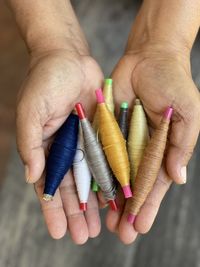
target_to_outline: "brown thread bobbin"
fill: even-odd
[[[134,191],[132,199],[130,201],[130,207],[129,211],[132,215],[136,216],[140,210],[141,207],[144,203],[155,182],[159,172],[163,157],[166,144],[170,120],[169,118],[163,118],[159,126],[155,131],[148,145],[145,150],[141,163],[138,170],[134,185]],[[130,221],[130,217],[127,219]],[[172,108],[171,111],[172,113]]]

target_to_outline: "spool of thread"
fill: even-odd
[[[96,132],[96,138],[98,142],[98,115],[97,108],[96,110],[92,124],[92,126],[94,130],[95,134]],[[98,192],[100,188],[99,187],[99,186],[94,178],[92,179],[91,188],[93,192]]]
[[[97,183],[100,187],[106,200],[108,201],[110,206],[112,210],[117,210],[117,206],[115,202],[116,192],[116,188],[115,184],[113,180],[112,174],[107,162],[100,143],[96,140],[96,135],[90,123],[86,117],[82,106],[79,102],[77,105],[76,103],[76,109],[80,119],[81,123],[84,141],[84,145],[86,154],[87,161],[92,174]]]
[[[111,113],[114,114],[115,106],[114,107],[113,93],[113,89],[112,84],[113,86],[113,80],[109,78],[107,78],[106,80],[105,78],[104,84],[103,93],[105,101],[106,104]]]
[[[73,162],[74,157],[76,152],[78,138],[79,120],[78,116],[74,114],[70,114],[68,118],[57,132],[53,143],[50,149],[49,154],[46,165],[46,173],[45,186],[44,190],[43,199],[46,201],[52,200],[56,190],[60,184],[64,176],[70,168]]]
[[[134,185],[134,191],[132,199],[130,201],[130,208],[128,218],[128,222],[132,224],[140,210],[146,199],[148,195],[152,189],[158,175],[161,165],[166,145],[168,132],[170,121],[172,115],[173,109],[169,107],[165,112],[158,128],[154,132],[146,148],[140,165],[137,174]]]
[[[90,190],[91,180],[92,177],[86,160],[84,148],[84,144],[83,140],[82,131],[81,127],[79,127],[79,134],[77,148],[73,163],[73,172],[77,189],[79,199],[80,203],[80,210],[86,211],[87,209],[87,203]]]
[[[128,140],[128,150],[130,163],[131,171],[131,177],[132,185],[134,184],[134,180],[137,174],[138,168],[140,164],[145,149],[148,143],[149,139],[149,135],[148,126],[145,113],[143,109],[142,105],[139,99],[136,99],[133,111],[131,118],[130,125]]]
[[[123,102],[120,107],[120,111],[118,121],[119,127],[122,133],[125,140],[127,140],[128,134],[128,104],[127,102]]]
[[[96,90],[96,95],[98,104],[99,120],[99,128],[100,136],[107,159],[112,170],[116,178],[119,182],[122,187],[124,194],[125,198],[128,198],[132,196],[130,185],[130,167],[128,158],[128,154],[126,148],[126,142],[124,139],[120,129],[116,121],[114,116],[108,109],[105,103],[104,97],[101,89]]]
[[[104,80],[104,86],[103,93],[105,98],[105,102],[109,110],[114,114],[114,107],[113,94],[112,83],[113,85],[113,80],[109,78],[108,78]],[[93,123],[93,125],[92,123],[93,128],[97,134],[97,137],[99,141],[98,130],[98,110],[97,108],[94,116]],[[93,192],[97,192],[99,191],[99,187],[95,180],[93,178],[92,185],[92,190]]]

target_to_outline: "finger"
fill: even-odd
[[[101,223],[100,220],[98,203],[96,195],[94,192],[90,192],[89,198],[88,201],[88,205],[86,213],[85,211],[85,216],[88,228],[88,233],[90,238],[93,238],[99,235],[101,227]]]
[[[152,190],[148,196],[137,217],[136,218],[134,226],[136,231],[143,234],[148,232],[152,226],[153,223],[157,214],[161,203],[163,198],[168,190],[172,182],[172,181],[168,176],[165,171],[163,166],[162,166],[157,179]]]
[[[132,81],[128,78],[132,76],[131,75],[132,69],[129,67],[133,65],[128,64],[128,62],[124,61],[122,63],[127,65],[127,68],[120,69],[120,73],[118,70],[118,66],[120,63],[121,62],[118,63],[113,72],[111,76],[112,76],[113,82],[113,94],[115,105],[116,110],[116,114],[118,114],[121,103],[125,101],[128,102],[129,106],[132,107],[135,96],[135,95],[132,88],[131,82]],[[126,73],[123,73],[124,70],[126,70]]]
[[[125,202],[124,196],[122,191],[120,187],[117,192],[116,201],[118,209],[117,211],[114,211],[110,209],[108,210],[106,218],[106,222],[107,228],[112,232],[118,233],[118,228],[120,221],[121,216],[124,208]]]
[[[125,244],[129,244],[133,242],[136,238],[137,237],[137,233],[134,228],[134,226],[127,221],[128,214],[129,208],[128,200],[125,201],[122,190],[120,189],[117,196],[117,201],[118,209],[117,213],[116,211],[109,210],[107,215],[106,222],[108,229],[112,232],[116,232],[119,236],[121,241]]]
[[[136,240],[138,233],[132,224],[130,224],[127,220],[128,215],[128,211],[125,207],[125,209],[121,218],[119,225],[119,230],[118,234],[120,239],[123,243],[128,245],[129,244],[133,243]]]
[[[60,192],[68,224],[68,229],[70,233],[72,240],[77,244],[84,244],[87,240],[89,235],[87,223],[84,214],[79,208],[79,203],[76,189],[71,171],[69,171],[65,176],[60,186]]]
[[[31,183],[35,183],[41,176],[43,172],[45,164],[45,158],[43,146],[43,131],[42,126],[40,122],[40,117],[38,113],[35,108],[27,107],[27,105],[22,102],[18,105],[16,122],[17,130],[17,144],[19,153],[23,162],[25,166],[25,174],[27,182]]]
[[[129,244],[133,242],[136,238],[137,237],[137,233],[134,228],[134,226],[127,221],[128,213],[129,209],[128,200],[124,200],[124,196],[122,191],[120,187],[117,196],[117,201],[118,211],[115,211],[109,210],[107,214],[106,221],[107,226],[110,231],[118,234],[121,241],[125,244]]]
[[[181,184],[186,183],[187,176],[186,171],[186,167],[193,153],[194,148],[199,134],[200,128],[200,101],[198,101],[198,104],[193,103],[192,102],[190,106],[187,102],[187,110],[182,110],[181,114],[176,111],[176,107],[173,117],[172,125],[170,134],[169,139],[169,146],[167,152],[167,157],[166,161],[167,171],[170,177],[172,177],[175,182]],[[186,102],[185,105],[186,107]]]
[[[55,195],[53,201],[47,202],[42,199],[44,187],[44,179],[43,177],[35,183],[34,187],[38,197],[40,201],[42,211],[44,215],[45,220],[48,230],[50,234],[54,239],[58,239],[62,238],[65,234],[67,230],[67,222],[62,203],[59,190],[57,190]]]
[[[160,206],[161,202],[163,198],[170,186],[171,182],[163,168],[162,168],[160,172],[157,180],[153,188],[153,189],[148,196],[138,215],[134,224],[134,226],[131,224],[127,222],[128,213],[130,204],[129,200],[127,201],[126,206],[119,225],[119,236],[122,241],[126,244],[130,244],[131,243],[136,239],[137,235],[137,233],[141,233],[142,234],[147,233],[150,229],[154,221]]]

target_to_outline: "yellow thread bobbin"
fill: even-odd
[[[128,150],[130,163],[131,173],[131,179],[132,185],[137,174],[138,168],[140,164],[145,148],[146,147],[149,140],[149,134],[147,122],[144,110],[143,109],[142,105],[139,99],[136,99],[132,115],[131,117],[130,126],[128,138]]]
[[[104,83],[104,87],[103,91],[105,99],[106,104],[109,110],[114,114],[114,104],[113,99],[112,82],[113,82],[112,79],[108,78],[109,79],[105,79]],[[98,107],[95,112],[95,113],[93,121],[92,126],[97,135],[97,140],[99,140],[98,128]],[[92,190],[96,192],[98,191],[98,187],[97,183],[93,180],[92,185]]]
[[[108,108],[113,115],[114,113],[114,109],[115,109],[114,105],[113,94],[113,89],[112,85],[113,83],[112,79],[105,79],[103,91],[104,99],[105,97],[105,102]]]
[[[115,176],[121,185],[124,192],[125,198],[131,197],[132,195],[130,188],[130,167],[128,158],[128,154],[126,148],[126,143],[124,139],[120,129],[116,121],[114,116],[108,109],[105,102],[101,89],[97,89],[96,93],[98,104],[99,124],[99,128],[100,136],[107,159],[112,170]]]

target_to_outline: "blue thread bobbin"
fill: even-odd
[[[77,145],[78,140],[79,122],[79,117],[74,114],[70,114],[68,118],[57,132],[53,143],[51,146],[49,154],[46,165],[46,175],[45,186],[44,190],[43,199],[47,201],[52,200],[54,195],[62,180],[64,176],[70,168],[72,166],[73,160],[75,156]]]

